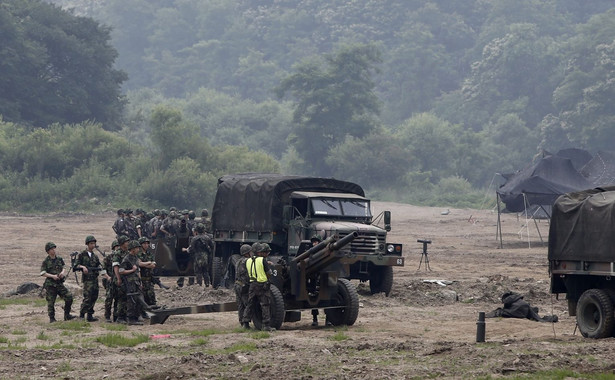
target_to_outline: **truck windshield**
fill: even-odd
[[[323,198],[311,199],[312,207],[314,215],[344,216],[353,217],[370,217],[371,215],[368,201],[360,200],[343,199]]]

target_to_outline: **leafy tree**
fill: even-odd
[[[0,70],[3,74],[0,83],[0,112],[7,121],[18,121],[41,127],[54,123],[77,123],[88,119],[100,122],[108,129],[117,129],[124,101],[120,93],[120,85],[127,79],[126,74],[112,68],[118,52],[109,44],[110,30],[89,18],[75,16],[55,6],[39,0],[7,0],[0,7],[0,23],[2,30],[0,34]]]
[[[296,105],[293,117],[295,125],[291,141],[300,156],[308,166],[308,170],[326,176],[331,172],[325,160],[330,150],[348,135],[359,137],[366,136],[375,126],[380,104],[374,92],[374,83],[371,77],[376,70],[376,64],[380,62],[380,50],[374,45],[353,45],[341,49],[334,54],[324,55],[324,62],[316,61],[306,62],[296,67],[295,72],[285,79],[277,89],[278,96],[282,97],[289,91],[295,101]]]

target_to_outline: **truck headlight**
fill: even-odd
[[[395,249],[394,246],[395,245],[390,244],[388,246],[387,244],[387,249],[388,253],[393,253]]]

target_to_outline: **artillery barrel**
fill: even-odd
[[[320,243],[315,246],[312,247],[303,253],[293,259],[294,262],[298,262],[310,256],[311,255],[324,249],[331,243],[336,241],[336,237],[334,236],[330,236],[330,237],[326,239]]]
[[[338,251],[346,245],[352,242],[359,235],[356,231],[335,242],[317,252],[307,259],[307,265],[305,270],[308,275],[319,271],[341,258],[342,257],[335,254]]]

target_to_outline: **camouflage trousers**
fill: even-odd
[[[71,292],[61,283],[57,283],[52,285],[45,287],[46,293],[46,297],[48,312],[49,317],[55,317],[55,302],[58,295],[64,300],[64,313],[65,315],[69,314],[72,306],[73,301],[73,297]]]
[[[197,284],[201,285],[204,280],[205,286],[209,286],[211,282],[208,269],[208,254],[205,252],[200,252],[195,255],[194,264],[194,270],[196,278]]]
[[[241,283],[234,283],[234,289],[236,297],[236,301],[238,309],[238,315],[240,324],[243,320],[243,316],[245,312],[246,305],[248,301],[249,289],[249,285],[245,285]]]
[[[115,308],[113,309],[114,302],[116,289],[116,285],[114,281],[108,281],[105,296],[105,319],[111,319],[111,316],[117,317],[117,302],[115,302]]]
[[[114,301],[116,305],[114,312],[117,310],[117,314],[114,315],[114,319],[126,319],[126,311],[127,297],[123,282],[121,286],[117,286],[117,283],[114,284],[115,288]]]
[[[270,310],[271,299],[270,286],[268,282],[264,283],[260,283],[255,281],[250,283],[247,302],[243,317],[242,323],[249,323],[252,319],[255,307],[255,303],[259,302],[262,314],[262,322],[263,326],[269,326],[271,313]]]
[[[86,314],[94,314],[94,306],[98,298],[99,294],[99,288],[98,277],[94,277],[93,279],[84,280],[82,283],[83,285],[83,300],[80,309],[80,317],[82,317]]]
[[[141,279],[143,287],[143,294],[145,302],[149,305],[156,305],[156,297],[154,287],[154,285],[151,280],[151,277],[142,277]]]

